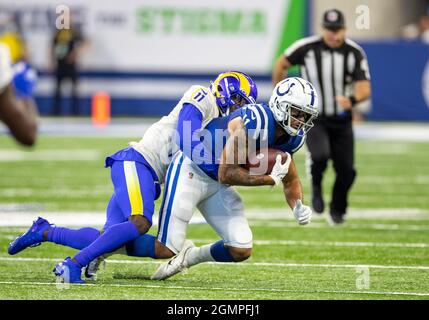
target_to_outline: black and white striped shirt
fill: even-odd
[[[344,44],[340,48],[334,49],[328,47],[324,42],[321,36],[311,36],[297,41],[284,51],[284,55],[291,65],[301,65],[301,76],[313,84],[319,94],[319,109],[320,115],[327,116],[335,116],[344,111],[335,100],[336,95],[349,96],[353,94],[354,82],[362,80],[370,80],[369,69],[366,55],[363,49],[352,40],[346,39]]]

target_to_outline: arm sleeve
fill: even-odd
[[[176,131],[177,131],[175,140],[176,143],[186,156],[192,159],[192,153],[195,147],[201,142],[198,134],[201,129],[202,125],[202,120],[203,116],[200,110],[193,105],[189,103],[185,103],[180,111]]]
[[[370,80],[369,68],[367,58],[364,52],[360,50],[356,52],[356,64],[355,69],[353,75],[353,79],[356,81],[366,80]]]

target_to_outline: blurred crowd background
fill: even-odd
[[[2,0],[0,7],[0,41],[8,45],[14,62],[25,60],[38,70],[38,79],[35,95],[40,114],[44,116],[90,116],[92,98],[102,92],[110,97],[112,115],[158,117],[168,113],[189,85],[196,83],[207,84],[221,71],[238,70],[251,74],[257,82],[261,101],[267,101],[272,89],[271,72],[274,61],[285,48],[296,40],[320,32],[322,14],[326,9],[336,8],[345,13],[348,37],[359,43],[367,53],[370,67],[373,94],[371,101],[360,104],[359,109],[366,120],[387,121],[429,121],[429,0],[423,0],[269,0],[265,1],[255,0],[181,0],[180,5],[174,0],[90,0]]]

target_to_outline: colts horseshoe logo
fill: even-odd
[[[277,88],[277,95],[279,96],[283,96],[289,93],[291,88],[296,85],[294,84],[296,83],[291,83],[293,84],[288,85],[286,91],[282,92],[280,91],[281,85]],[[288,80],[284,82],[286,83],[285,84],[289,81]]]

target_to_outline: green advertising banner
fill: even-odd
[[[131,71],[159,71],[197,73],[205,73],[228,69],[239,69],[254,73],[265,74],[270,72],[274,59],[291,43],[304,35],[306,2],[302,0],[181,0],[179,5],[177,0],[103,0],[67,0],[3,0],[0,9],[0,14],[10,14],[20,18],[20,26],[30,48],[33,62],[40,68],[44,68],[56,21],[66,12],[61,8],[68,8],[73,14],[73,19],[81,25],[84,33],[91,41],[91,46],[81,63],[84,69]]]

